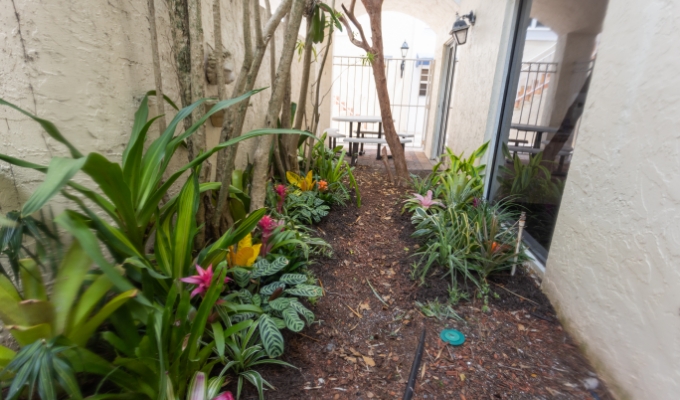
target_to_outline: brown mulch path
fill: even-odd
[[[463,301],[454,309],[466,322],[425,318],[413,304],[417,300],[447,299],[447,280],[431,277],[428,286],[419,286],[409,278],[410,265],[416,260],[410,256],[418,243],[409,236],[413,231],[408,215],[399,213],[406,189],[395,188],[386,181],[383,170],[360,165],[355,172],[361,188],[363,204],[359,210],[352,206],[336,208],[318,227],[320,235],[333,246],[333,258],[319,260],[311,268],[325,288],[326,294],[313,309],[319,321],[299,334],[287,334],[285,360],[297,366],[299,370],[274,367],[260,371],[279,390],[266,392],[266,399],[402,399],[422,328],[427,330],[426,345],[413,399],[597,399],[582,385],[585,379],[595,377],[593,370],[556,319],[553,309],[532,278],[522,273],[514,277],[503,275],[494,277],[492,287],[500,297],[489,301],[490,312],[481,312],[482,300]],[[439,338],[439,332],[446,327],[458,329],[466,335],[466,342],[460,347],[445,346]],[[601,381],[595,392],[600,399],[613,399]],[[382,305],[367,283],[368,280],[390,306]],[[257,398],[248,390],[247,398]],[[523,300],[508,290],[530,300]]]

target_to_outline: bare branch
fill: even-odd
[[[354,33],[350,24],[344,16],[341,16],[339,19],[343,24],[347,30],[348,37],[352,44],[358,47],[363,49],[368,52],[372,52],[372,49],[368,42],[366,38],[362,27],[359,23],[354,14],[354,7],[357,0],[352,0],[349,11],[343,4],[341,6],[345,13],[352,23],[356,28],[361,38],[361,42],[354,37]]]
[[[283,17],[290,9],[292,4],[292,0],[283,0],[277,9],[266,24],[264,28],[263,38],[265,45],[273,35],[275,31]]]

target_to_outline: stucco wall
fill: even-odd
[[[113,160],[119,160],[131,130],[134,113],[144,93],[154,88],[146,2],[123,0],[56,0],[45,2],[22,0],[1,0],[0,5],[0,83],[0,97],[55,123],[62,133],[84,153],[98,150]],[[66,154],[64,147],[47,136],[36,123],[6,107],[0,107],[0,152],[39,163],[47,163],[51,156]],[[42,174],[0,163],[0,213],[5,213],[20,206],[42,180]],[[164,90],[179,105],[177,76],[170,50],[171,38],[166,1],[155,1]],[[238,71],[243,57],[241,2],[222,0],[223,40],[226,49],[232,53],[232,64]],[[269,91],[253,96],[244,131],[261,126],[269,97]],[[205,41],[213,44],[212,1],[204,0],[202,8]],[[270,86],[268,52],[257,80],[256,87]],[[293,62],[293,99],[297,98],[301,65],[296,58]],[[207,123],[208,145],[216,145],[220,130]],[[254,148],[252,144],[240,147],[238,156],[241,165]],[[280,53],[284,24],[277,31],[277,49]],[[207,96],[216,95],[216,86],[208,86]],[[227,85],[227,93],[231,94],[232,86]],[[55,203],[60,208],[58,198]]]
[[[452,102],[449,126],[449,140],[447,144],[456,153],[464,152],[468,153],[478,147],[493,136],[499,115],[500,99],[509,48],[509,43],[512,25],[512,18],[516,1],[510,0],[501,3],[478,0],[462,0],[460,7],[462,11],[474,10],[477,17],[476,24],[470,28],[467,43],[458,47],[458,61],[454,75],[455,87]]]
[[[661,0],[610,1],[605,21],[598,58],[551,248],[543,286],[568,329],[584,347],[600,373],[623,399],[677,399],[680,395],[680,216],[680,144],[678,102],[680,98],[680,77],[677,72],[680,54],[680,45],[676,39],[680,14],[680,3]],[[640,27],[639,21],[651,21]]]

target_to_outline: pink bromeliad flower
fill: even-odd
[[[220,394],[212,400],[234,400],[234,397],[232,393],[228,391],[227,391]]]
[[[260,250],[260,255],[265,256],[269,251],[271,246],[268,243],[268,241],[271,236],[276,228],[283,225],[283,221],[277,220],[268,215],[264,215],[258,224],[262,232],[262,243],[263,245]]]
[[[282,184],[280,184],[275,187],[275,190],[278,196],[279,196],[279,200],[277,204],[277,212],[281,213],[282,212],[282,208],[285,200],[286,194],[286,187]]]
[[[212,269],[212,265],[205,269],[198,265],[196,265],[197,275],[192,276],[179,279],[183,282],[191,284],[196,285],[196,287],[191,293],[192,298],[199,293],[202,297],[206,293],[211,284],[212,279],[214,274]],[[224,283],[231,281],[231,278],[225,277]]]
[[[414,196],[418,201],[421,206],[426,209],[434,205],[443,206],[441,202],[437,200],[433,200],[432,197],[433,194],[431,190],[427,190],[426,197],[416,193],[413,193]]]

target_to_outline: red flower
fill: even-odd
[[[191,297],[193,297],[197,294],[205,295],[205,294],[210,286],[214,274],[211,265],[205,270],[200,266],[196,264],[197,275],[192,276],[179,279],[183,282],[191,284],[196,285],[196,287],[191,293]],[[224,283],[231,281],[231,278],[225,277]]]
[[[234,400],[234,397],[231,392],[227,391],[225,392],[223,392],[216,397],[211,400]]]

